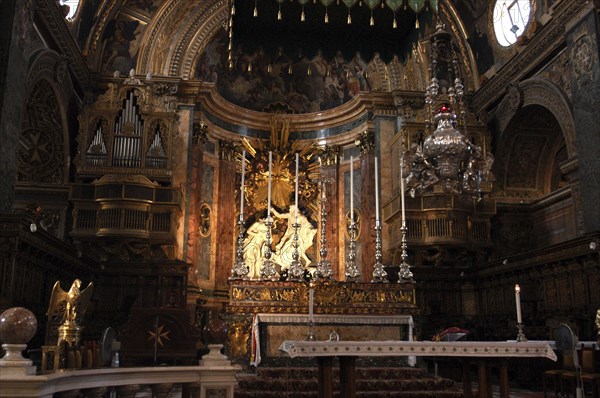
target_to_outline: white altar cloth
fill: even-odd
[[[313,319],[313,325],[337,325],[335,324],[346,325],[350,324],[355,325],[408,325],[408,340],[411,341],[413,337],[413,318],[409,315],[351,315],[329,314],[314,314]],[[286,323],[295,324],[303,324],[308,325],[309,317],[307,314],[263,314],[254,314],[251,334],[252,342],[251,348],[252,354],[251,365],[258,366],[261,360],[259,323],[271,323],[282,324]]]
[[[544,357],[556,361],[557,357],[551,346],[546,342],[529,341],[525,342],[487,342],[483,341],[465,342],[402,341],[284,341],[279,349],[292,357],[345,356],[441,356],[468,357]]]

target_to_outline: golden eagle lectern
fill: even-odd
[[[55,320],[59,321],[57,345],[64,341],[72,345],[79,345],[81,337],[82,327],[80,323],[88,307],[93,291],[93,283],[91,282],[84,290],[80,290],[81,284],[82,283],[79,279],[75,279],[68,293],[61,288],[60,281],[56,282],[53,288],[47,315],[49,321]]]

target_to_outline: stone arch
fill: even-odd
[[[551,82],[543,78],[535,77],[519,83],[512,84],[507,89],[506,95],[500,104],[496,113],[496,117],[500,134],[502,137],[510,121],[520,108],[530,105],[539,105],[547,109],[552,113],[559,123],[565,142],[569,158],[573,158],[576,156],[575,133],[575,126],[570,101],[566,95],[561,89]]]
[[[215,33],[226,24],[228,13],[228,3],[224,0],[218,0],[209,2],[170,2],[167,7],[163,7],[148,28],[137,65],[138,70],[151,72],[158,75],[178,76],[186,79],[192,77],[196,60]]]

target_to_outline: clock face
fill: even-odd
[[[498,42],[501,46],[506,47],[510,46],[516,42],[518,37],[523,35],[531,17],[532,7],[532,0],[496,0],[493,11],[493,23],[495,35]]]

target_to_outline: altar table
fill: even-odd
[[[477,358],[478,368],[479,398],[491,397],[491,387],[488,381],[488,361],[493,360],[500,363],[500,397],[508,398],[508,357],[543,357],[556,361],[556,354],[547,342],[528,341],[524,342],[456,342],[408,341],[284,341],[279,348],[292,358],[299,357],[316,357],[319,368],[319,398],[331,398],[333,394],[333,384],[332,369],[333,357],[338,357],[340,366],[340,397],[345,398],[355,398],[355,361],[358,356],[429,356],[434,357],[441,356],[465,358]],[[470,378],[462,381],[466,398],[471,396]]]
[[[316,336],[318,340],[325,340],[332,330],[339,332],[340,339],[353,340],[375,340],[379,336],[385,336],[380,340],[397,340],[406,339],[412,342],[413,325],[413,318],[409,315],[361,315],[339,314],[313,314],[313,327],[316,333],[318,328],[327,329],[326,335]],[[251,365],[258,366],[261,361],[261,324],[268,325],[272,327],[286,325],[294,326],[296,337],[286,333],[285,339],[304,338],[308,333],[309,314],[277,314],[259,313],[254,315],[251,333],[252,342],[251,347]],[[272,348],[277,354],[281,339],[272,341],[276,344]],[[370,335],[366,334],[367,330],[374,330]],[[350,333],[347,329],[354,328],[354,333]],[[405,328],[405,333],[401,332],[400,328]],[[390,333],[393,328],[394,332]]]

